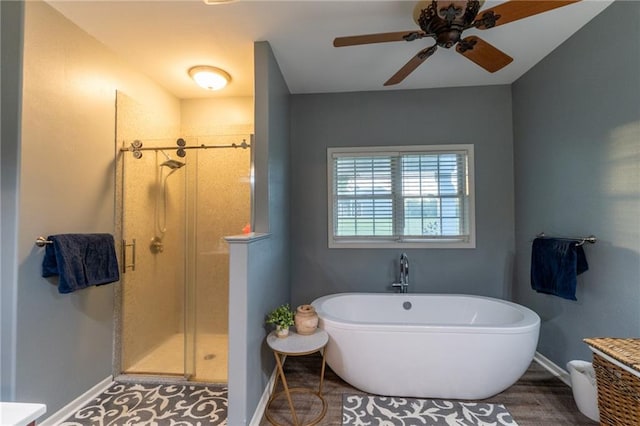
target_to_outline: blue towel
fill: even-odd
[[[61,234],[46,237],[53,244],[47,244],[42,266],[42,276],[47,277],[59,275],[58,293],[68,293],[94,285],[108,284],[119,280],[119,272],[113,235],[108,234]]]
[[[585,254],[582,246],[575,246],[578,241],[574,240],[547,238],[536,238],[533,242],[531,260],[531,287],[538,292],[555,295],[570,300],[577,300],[575,294],[576,290],[577,276],[589,269]]]

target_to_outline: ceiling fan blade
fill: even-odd
[[[528,17],[571,4],[581,0],[570,0],[566,1],[556,0],[511,0],[486,10],[481,10],[476,17],[476,28],[481,29],[486,29],[501,25]]]
[[[456,44],[456,50],[461,54],[486,70],[492,73],[501,69],[513,61],[513,59],[509,56],[492,45],[481,39],[476,36],[468,36]]]
[[[402,82],[405,78],[434,53],[437,49],[437,44],[427,48],[420,51],[388,80],[384,84],[384,86],[394,85]]]
[[[381,33],[353,36],[341,37],[335,38],[333,43],[334,47],[342,47],[347,46],[367,44],[400,41],[411,41],[425,37],[426,33],[423,31],[410,30],[408,31]]]

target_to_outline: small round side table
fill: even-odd
[[[325,330],[317,329],[312,335],[300,335],[294,332],[290,332],[288,337],[284,338],[278,338],[273,331],[267,337],[267,343],[273,352],[276,360],[277,370],[277,374],[265,412],[266,417],[273,425],[280,426],[272,417],[269,412],[271,404],[278,396],[282,394],[286,395],[295,426],[309,426],[318,424],[325,416],[327,409],[327,404],[322,394],[322,390],[325,368],[325,362],[324,349],[328,342],[328,335]],[[312,354],[319,351],[322,351],[322,360],[319,384],[317,392],[313,389],[300,387],[296,388],[289,388],[283,369],[283,361],[286,356],[302,356]],[[293,392],[304,393],[309,393],[319,398],[322,403],[322,409],[319,415],[306,424],[301,425],[298,420],[291,396]],[[282,382],[284,390],[277,393],[275,391],[279,380],[283,381]]]

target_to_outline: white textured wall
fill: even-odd
[[[50,414],[112,373],[114,285],[91,288],[61,296],[51,281],[40,277],[43,250],[33,246],[38,235],[74,232],[114,232],[115,151],[114,146],[115,114],[115,93],[117,89],[175,116],[179,115],[179,102],[144,76],[130,69],[102,45],[75,26],[42,1],[28,1],[25,6],[24,72],[22,132],[19,195],[19,218],[17,252],[18,277],[17,288],[16,400],[46,403]]]
[[[181,100],[181,131],[184,136],[205,135],[231,135],[253,133],[253,121],[254,106],[253,97],[218,97],[220,98],[196,99]]]

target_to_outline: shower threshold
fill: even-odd
[[[186,379],[183,371],[184,361],[183,355],[184,337],[183,333],[177,333],[170,336],[153,350],[129,367],[123,374],[124,376],[139,377],[144,376],[148,377],[163,378],[174,381],[178,379],[192,382],[215,383],[226,383],[228,379],[228,336],[224,334],[201,333],[196,336],[195,373]]]

